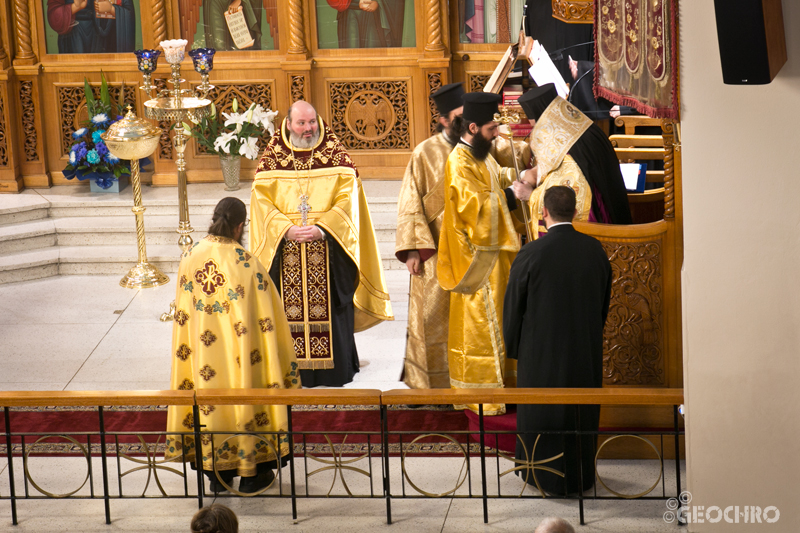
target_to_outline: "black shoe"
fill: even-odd
[[[255,476],[241,478],[238,490],[243,493],[250,494],[258,492],[268,487],[275,479],[275,474],[271,469],[266,472]]]
[[[215,477],[210,478],[209,489],[210,493],[216,494],[225,493],[229,490]],[[233,480],[226,480],[226,483],[230,486]]]

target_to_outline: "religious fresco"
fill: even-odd
[[[319,49],[358,48],[415,47],[414,0],[317,0],[317,20]]]
[[[131,52],[142,46],[141,28],[139,12],[139,0],[43,0],[43,7],[46,14],[45,30],[46,48],[48,54],[126,53]]]
[[[524,0],[458,0],[459,28],[459,42],[476,44],[493,43],[506,43],[517,42],[525,6]]]
[[[274,50],[279,47],[278,36],[278,27],[277,0],[179,0],[179,12],[181,37],[190,43],[189,48],[213,48],[219,51],[246,50]]]

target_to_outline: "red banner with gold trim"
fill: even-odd
[[[617,104],[631,106],[650,117],[679,119],[677,59],[678,34],[677,29],[678,0],[595,0],[595,33],[596,45],[595,94]]]

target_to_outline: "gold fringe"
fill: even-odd
[[[311,323],[308,325],[309,329],[309,332],[315,333],[328,332],[331,330],[330,321],[325,323]]]
[[[334,362],[332,359],[318,360],[310,360],[298,359],[298,368],[302,370],[313,370],[334,369]]]
[[[305,331],[305,325],[301,323],[302,324],[290,324],[290,331],[293,333],[304,333]]]

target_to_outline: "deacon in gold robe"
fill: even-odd
[[[606,223],[623,224],[632,223],[626,193],[619,166],[619,161],[607,136],[585,115],[573,105],[559,96],[553,83],[528,90],[518,101],[529,120],[534,126],[531,137],[531,145],[537,161],[536,172],[527,173],[526,178],[531,185],[536,187],[529,200],[531,215],[531,235],[535,239],[547,232],[543,218],[543,201],[544,191],[553,186],[560,185],[571,187],[575,192],[577,214],[574,220]]]
[[[431,95],[439,114],[438,133],[418,145],[413,152],[404,176],[399,198],[396,240],[396,257],[406,265],[411,275],[409,300],[406,354],[402,379],[411,388],[448,388],[450,384],[447,356],[448,327],[450,294],[439,286],[436,271],[436,254],[444,213],[444,183],[445,163],[460,137],[454,126],[463,112],[463,85],[458,82],[444,86]],[[491,155],[503,166],[514,166],[510,142],[499,136],[492,143]],[[519,169],[527,168],[531,160],[530,146],[523,142],[515,142]]]
[[[292,105],[281,127],[269,141],[256,172],[251,198],[251,250],[270,270],[270,274],[281,293],[304,386],[341,386],[352,381],[359,368],[354,333],[393,318],[375,234],[362,185],[352,160],[333,132],[319,119],[313,107],[303,100]]]
[[[172,390],[299,388],[300,382],[288,324],[281,306],[280,296],[261,263],[244,249],[239,241],[246,221],[246,207],[240,199],[229,197],[220,201],[215,209],[208,235],[184,253],[180,262],[173,329],[171,386]],[[256,437],[224,434],[204,435],[202,442],[203,469],[210,479],[212,492],[223,492],[229,488],[235,475],[242,476],[238,491],[249,493],[261,490],[272,482],[278,458],[290,453],[288,437],[284,432],[279,440],[272,436]],[[167,431],[172,432],[192,432],[199,421],[204,431],[237,433],[287,431],[287,412],[284,406],[264,405],[228,406],[200,405],[200,421],[194,420],[191,406],[172,406],[168,408]],[[195,461],[196,444],[193,436],[169,436],[166,443],[165,460]]]
[[[503,300],[511,264],[520,247],[519,231],[524,229],[511,211],[519,211],[515,195],[524,193],[524,185],[517,180],[513,169],[500,167],[489,153],[492,139],[497,136],[497,124],[493,118],[498,109],[499,96],[489,93],[470,93],[465,95],[460,141],[448,157],[445,170],[444,199],[444,217],[439,243],[437,266],[438,281],[444,290],[450,291],[448,354],[450,382],[452,388],[502,388],[507,380],[510,387],[514,383],[513,368],[506,369],[505,349],[502,336]],[[486,404],[483,412],[488,415],[499,415],[505,412],[504,404]],[[470,409],[477,412],[477,405],[468,405]]]

